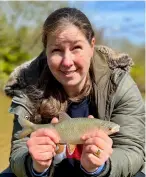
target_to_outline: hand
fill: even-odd
[[[43,172],[46,168],[50,167],[50,166],[52,162],[52,158],[55,156],[56,144],[59,143],[59,136],[56,131],[51,130],[46,128],[41,128],[32,133],[29,140],[27,142],[28,149],[31,156],[33,160],[33,167],[35,171],[39,172]],[[53,118],[51,122],[52,123],[56,123],[58,122],[57,118]]]
[[[113,144],[112,140],[106,133],[101,130],[97,130],[97,131],[90,132],[82,137],[81,139],[84,141],[83,149],[80,161],[84,169],[88,172],[93,172],[97,170],[98,168],[99,167],[105,163],[111,155],[113,151],[112,148],[112,144]],[[99,149],[99,155],[96,155],[96,153]],[[89,118],[93,118],[93,116],[89,116]]]

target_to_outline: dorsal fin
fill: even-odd
[[[68,114],[64,112],[60,112],[59,115],[59,122],[60,122],[67,119],[71,119],[71,118]]]

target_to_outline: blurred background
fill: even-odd
[[[145,17],[145,2],[139,1],[76,1],[28,1],[0,1],[0,171],[4,170],[7,167],[9,155],[13,116],[8,113],[8,109],[10,105],[11,100],[3,94],[3,89],[9,75],[13,71],[15,67],[28,60],[37,56],[42,51],[41,36],[41,30],[44,21],[50,13],[58,8],[67,6],[71,7],[75,7],[83,11],[87,16],[91,22],[94,28],[96,36],[96,43],[106,45],[120,52],[128,53],[134,60],[135,64],[131,71],[131,73],[140,90],[143,97],[144,97],[145,87],[144,81],[145,77],[144,75],[145,67],[145,25],[144,21]]]

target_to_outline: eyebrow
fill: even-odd
[[[58,42],[58,43],[51,45],[53,44],[49,44],[53,47],[57,47],[62,44],[62,42]],[[72,42],[75,46],[76,43],[83,42],[82,40],[77,40],[75,41],[71,41],[71,44]],[[64,41],[67,42],[69,41]]]
[[[78,40],[73,42],[75,44],[79,42],[84,42],[82,40]]]

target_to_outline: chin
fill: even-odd
[[[67,83],[67,81],[61,84],[65,86],[72,87],[76,86],[80,83],[79,82],[75,81],[68,81]]]

